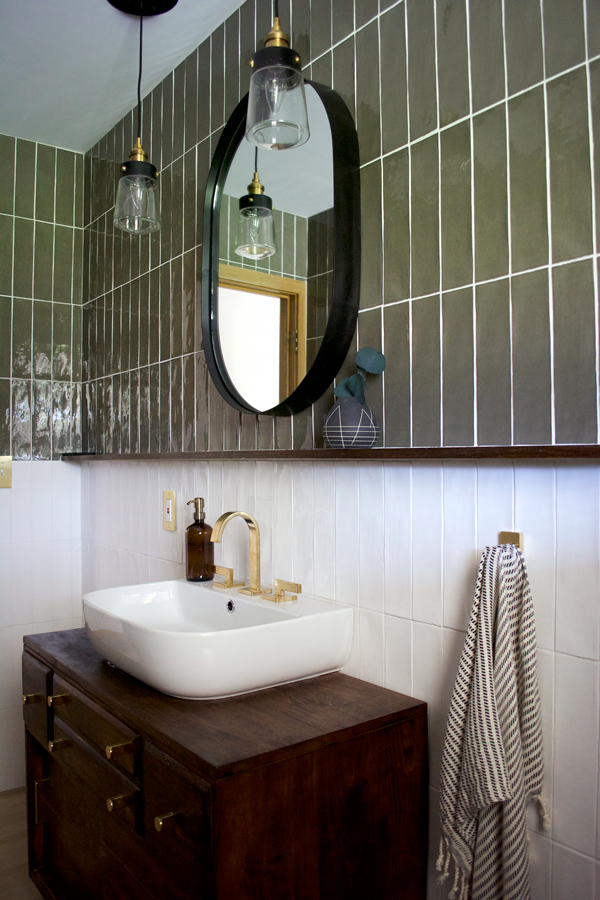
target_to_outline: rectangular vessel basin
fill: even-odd
[[[280,604],[258,598],[243,597],[235,590],[226,591],[213,588],[212,583],[190,583],[184,580],[168,581],[99,590],[83,595],[83,606],[86,628],[93,646],[105,659],[149,685],[171,696],[190,699],[217,699],[303,679],[339,670],[347,661],[352,644],[353,617],[352,608],[302,595]]]

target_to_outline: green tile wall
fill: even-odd
[[[67,450],[80,450],[82,445],[81,398],[81,366],[84,166],[81,154],[0,134],[0,159],[2,167],[0,190],[0,455],[11,455],[18,460],[54,460]]]
[[[367,385],[367,396],[380,420],[383,447],[598,442],[597,337],[597,236],[600,212],[600,23],[596,0],[379,0],[285,0],[279,11],[309,74],[340,92],[356,121],[360,140],[363,252],[358,334],[339,377],[350,373],[357,346],[381,346],[389,361],[385,374]],[[248,88],[250,55],[271,25],[269,0],[248,0],[144,100],[143,138],[154,164],[162,169],[163,231],[137,240],[113,231],[112,214],[118,165],[128,153],[134,129],[131,112],[85,155],[84,171],[59,150],[0,139],[0,159],[13,175],[13,191],[0,191],[0,322],[11,316],[11,339],[0,338],[0,403],[12,392],[16,442],[33,410],[50,408],[63,429],[59,437],[41,414],[36,421],[36,446],[78,440],[78,428],[66,428],[65,401],[55,397],[55,385],[70,384],[75,397],[79,370],[83,373],[84,446],[95,451],[264,449],[319,446],[331,390],[310,410],[290,420],[241,415],[223,403],[210,381],[204,361],[198,308],[201,271],[203,194],[211,157],[225,119]],[[49,304],[76,304],[77,266],[53,268],[53,259],[67,260],[83,258],[83,354],[65,353],[67,325],[59,310],[49,316]],[[297,264],[286,241],[281,247],[281,270]],[[78,227],[81,178],[85,182],[83,238]],[[36,191],[25,173],[37,155]],[[7,312],[14,282],[20,287],[14,312]],[[284,235],[291,224],[278,213],[278,227]],[[13,242],[19,258],[12,268]]]

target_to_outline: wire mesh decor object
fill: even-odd
[[[351,448],[366,449],[371,448],[375,443],[379,435],[379,426],[370,408],[366,403],[362,403],[354,397],[340,397],[333,406],[326,417],[323,433],[324,439],[329,446],[335,449]]]

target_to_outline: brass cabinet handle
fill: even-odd
[[[67,739],[60,739],[48,741],[47,746],[49,752],[54,752],[58,750],[65,749],[71,746],[73,742]]]
[[[107,759],[111,760],[127,753],[133,753],[134,749],[134,745],[133,741],[129,741],[121,743],[106,746],[105,751]]]
[[[64,704],[68,701],[70,695],[66,694],[48,695],[47,702],[48,707],[52,707]]]
[[[22,694],[22,701],[24,706],[30,704],[39,702],[43,700],[43,694],[38,694],[33,693],[31,694]]]
[[[107,799],[106,804],[108,811],[111,812],[122,808],[131,805],[133,801],[133,795],[118,795]]]
[[[167,826],[171,824],[170,820],[177,814],[169,811],[169,813],[154,817],[154,825],[157,832],[161,832],[164,826]]]

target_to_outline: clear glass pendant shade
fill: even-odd
[[[129,233],[137,235],[158,231],[160,226],[157,179],[148,175],[138,174],[125,174],[120,178],[115,206],[114,221],[115,226]]]
[[[304,80],[300,71],[285,65],[271,65],[257,69],[251,77],[248,104],[246,138],[259,148],[276,150],[287,149],[304,144],[310,136],[304,86]]]
[[[238,217],[238,227],[235,254],[250,259],[257,260],[272,256],[277,250],[272,210],[264,208],[248,208],[240,210]]]

